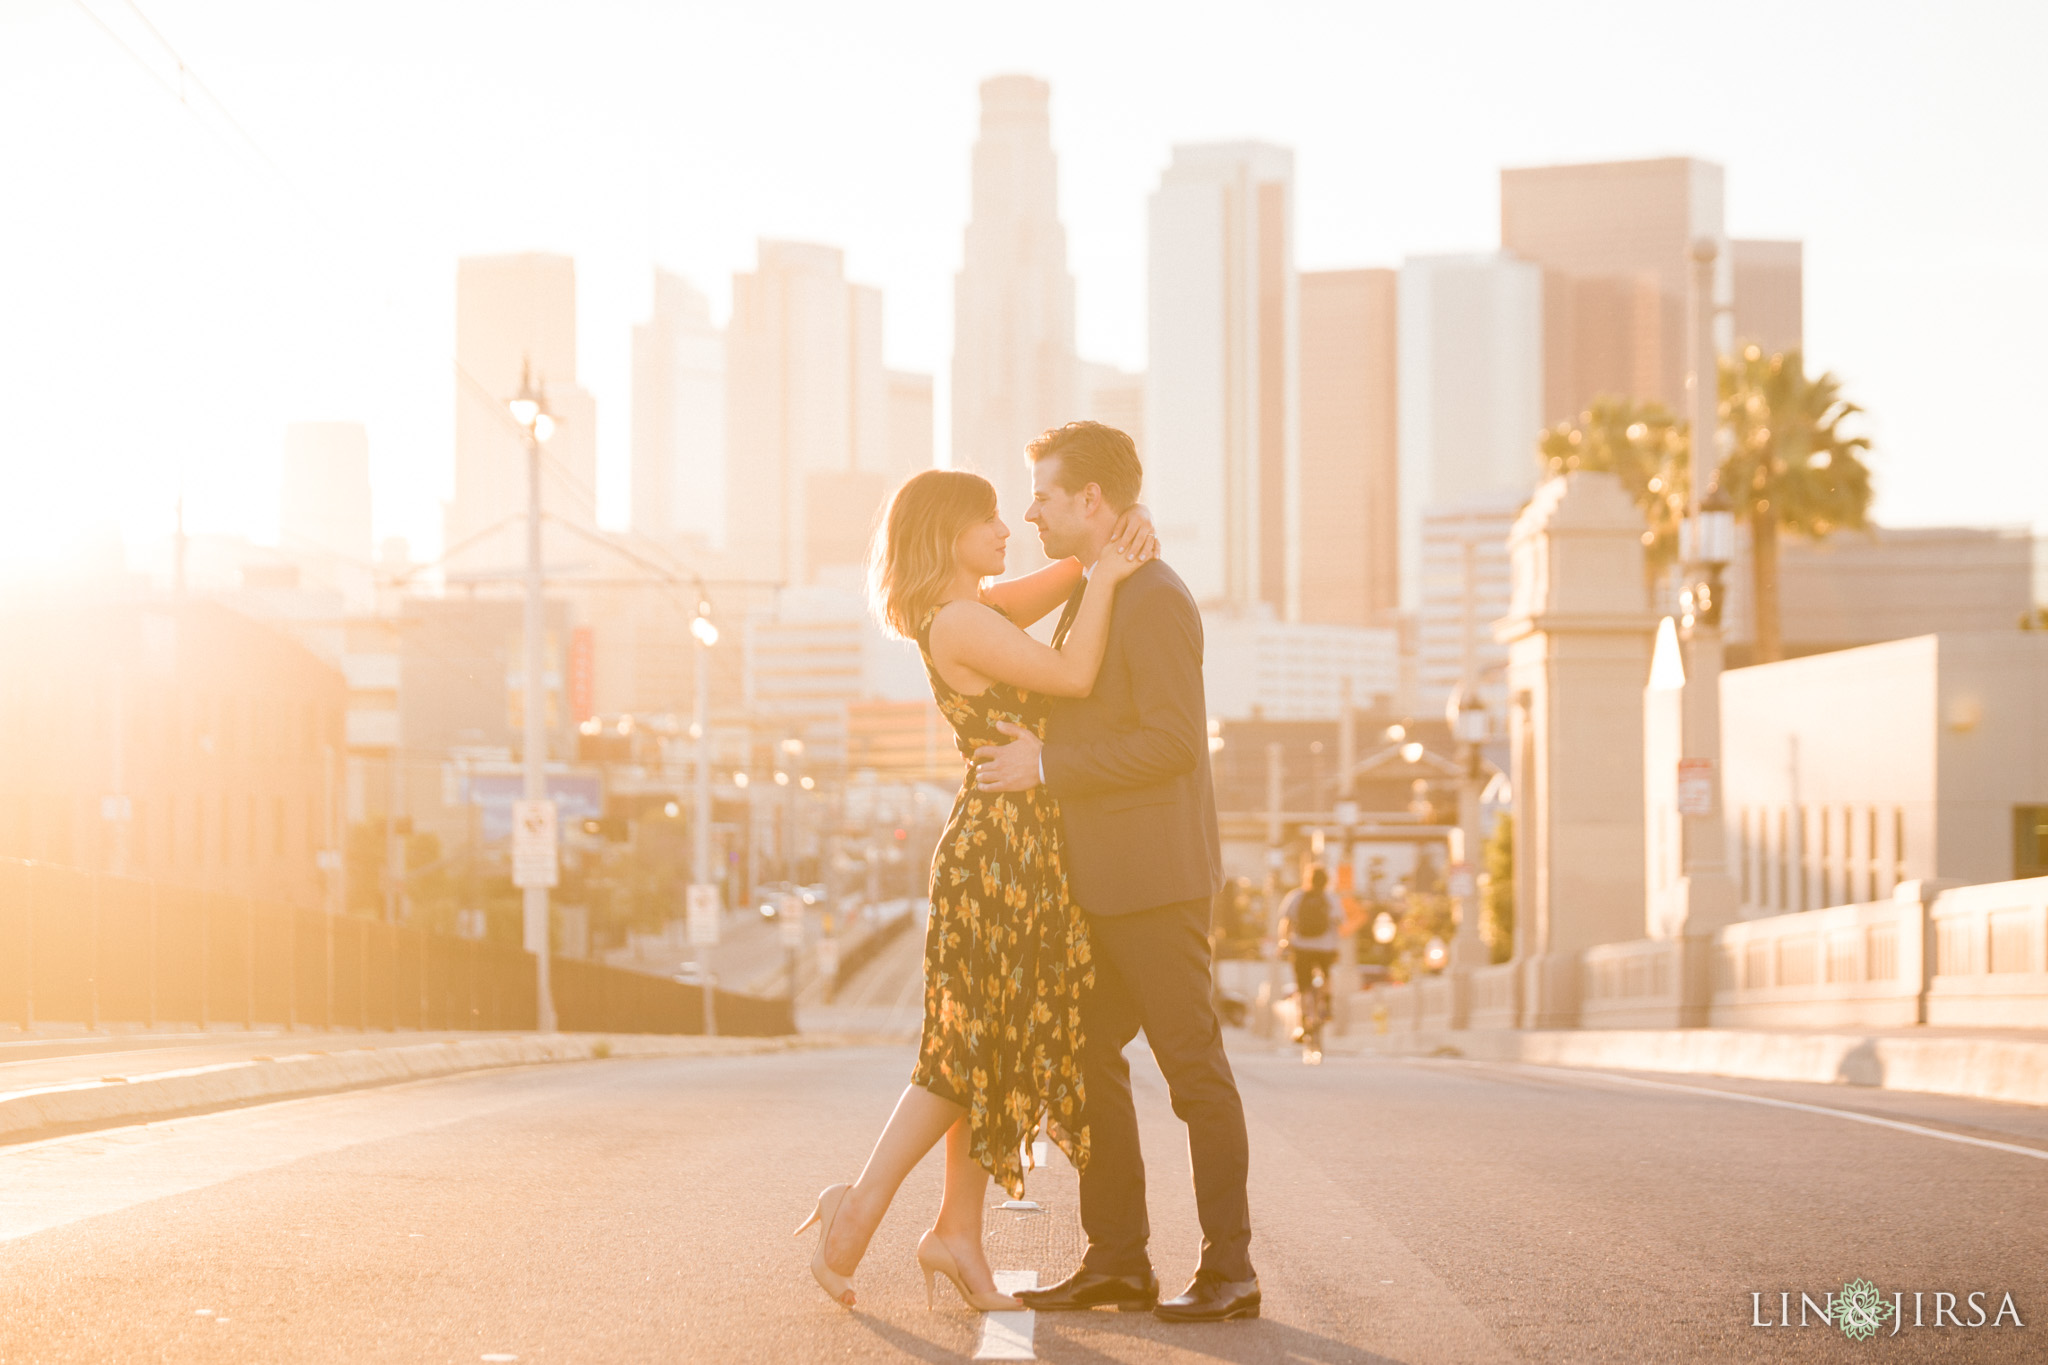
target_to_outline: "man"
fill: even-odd
[[[1065,826],[1070,891],[1088,918],[1096,987],[1082,1002],[1083,1064],[1091,1153],[1079,1190],[1087,1247],[1080,1270],[1056,1286],[1017,1294],[1027,1306],[1044,1311],[1113,1306],[1182,1322],[1258,1316],[1261,1294],[1248,1256],[1247,1141],[1243,1111],[1210,998],[1209,920],[1213,896],[1223,883],[1208,753],[1200,613],[1182,581],[1165,563],[1153,559],[1118,588],[1105,658],[1091,696],[1058,703],[1044,745],[1022,727],[1004,726],[1013,742],[976,752],[978,783],[986,791],[1021,791],[1041,783],[1060,800]],[[1107,544],[1119,513],[1137,501],[1143,472],[1129,436],[1097,423],[1076,421],[1033,442],[1033,504],[1027,514],[1051,559],[1074,556],[1090,569]],[[1199,1270],[1184,1294],[1163,1302],[1149,1261],[1144,1172],[1125,1048],[1142,1028],[1168,1084],[1175,1113],[1186,1123],[1203,1244]],[[1054,635],[1059,644],[1079,607],[1077,590]]]
[[[1297,983],[1297,997],[1301,1023],[1292,1036],[1295,1042],[1310,1041],[1310,1017],[1327,1022],[1330,975],[1339,955],[1340,938],[1337,908],[1327,889],[1328,873],[1321,865],[1309,865],[1303,884],[1281,901],[1279,935],[1283,952],[1290,958]]]

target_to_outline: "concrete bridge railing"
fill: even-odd
[[[1648,1028],[1677,1026],[1683,1007],[1684,943],[1671,940],[1641,940],[1623,943],[1599,945],[1581,952],[1580,1022],[1583,1027]]]
[[[1697,939],[1639,940],[1599,945],[1578,953],[1578,1027],[1592,1029],[1899,1027],[1918,1023],[1972,1027],[2048,1028],[2048,877],[1939,890],[1929,882],[1902,882],[1892,899],[1740,921]],[[1451,1028],[1508,1029],[1527,1026],[1527,964],[1511,963],[1375,988],[1358,999],[1354,1018],[1383,1020],[1390,1031]]]
[[[1930,908],[1929,938],[1933,947],[1933,967],[1925,994],[1925,1021],[1931,1024],[2048,1028],[2048,877],[2025,880],[1963,887],[1941,892]]]
[[[1924,1022],[1926,908],[1917,883],[1905,883],[1895,899],[1770,917],[1726,926],[1715,935],[1715,975],[1710,1021],[1714,1026],[1891,1027]]]

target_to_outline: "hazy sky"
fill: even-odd
[[[1307,268],[1398,263],[1402,255],[1497,246],[1500,166],[1687,153],[1724,164],[1732,233],[1805,239],[1807,348],[1870,412],[1884,519],[2048,524],[2048,465],[2037,404],[2048,362],[2047,5],[1870,3],[1137,4],[729,3],[137,0],[152,22],[262,152],[254,152],[187,80],[126,0],[0,0],[0,390],[9,397],[0,454],[0,563],[49,562],[118,526],[136,547],[165,533],[181,480],[192,527],[274,536],[281,428],[296,419],[360,419],[370,426],[380,529],[432,550],[451,481],[453,281],[460,254],[536,249],[573,253],[580,281],[580,378],[599,399],[602,510],[624,521],[629,427],[629,327],[646,313],[651,263],[681,271],[718,301],[764,234],[843,244],[853,276],[884,288],[891,364],[945,375],[980,79],[1010,69],[1048,77],[1084,355],[1135,367],[1144,364],[1144,201],[1176,141],[1265,137],[1298,150],[1299,262]]]

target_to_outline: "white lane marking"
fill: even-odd
[[[1737,1101],[1822,1115],[2048,1161],[2048,1150],[1974,1137],[1912,1123],[1852,1111],[1709,1087],[1662,1082],[1632,1077],[1587,1073],[1574,1068],[1550,1067],[1529,1063],[1499,1063],[1504,1066],[1550,1074],[1566,1073],[1577,1079],[1643,1087],[1692,1094],[1709,1095]]]
[[[1036,1359],[1034,1346],[1035,1314],[1032,1310],[986,1313],[982,1315],[982,1333],[973,1360],[1024,1361]],[[997,1291],[1008,1294],[1038,1287],[1036,1270],[994,1272]]]
[[[183,1194],[315,1156],[497,1113],[531,1100],[519,1088],[477,1087],[442,1088],[447,1082],[407,1082],[376,1090],[286,1099],[189,1118],[165,1120],[0,1147],[0,1243],[170,1196]]]

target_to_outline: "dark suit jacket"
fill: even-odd
[[[1060,802],[1065,825],[1070,892],[1083,909],[1097,915],[1118,915],[1212,896],[1222,885],[1220,847],[1209,758],[1206,707],[1202,675],[1203,635],[1199,610],[1180,577],[1156,559],[1140,567],[1117,589],[1103,665],[1089,697],[1056,701],[1043,754],[1045,786]],[[1055,637],[1062,640],[1078,607],[1078,592],[1063,617]]]

